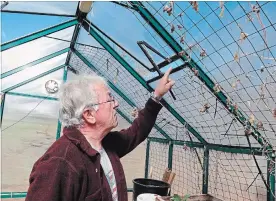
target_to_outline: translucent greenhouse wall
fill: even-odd
[[[134,109],[142,108],[160,77],[154,69],[150,71],[145,68],[152,66],[137,44],[138,41],[144,41],[151,45],[167,58],[174,58],[171,63],[151,52],[153,60],[158,64],[163,72],[170,66],[174,68],[171,77],[177,82],[172,90],[175,95],[176,100],[168,93],[162,101],[163,107],[146,143],[145,158],[145,177],[161,179],[166,168],[170,168],[176,175],[171,191],[179,195],[208,193],[223,200],[235,200],[270,201],[275,200],[275,141],[276,117],[274,113],[276,95],[275,90],[275,42],[274,37],[276,33],[274,11],[276,7],[275,2],[193,2],[119,2],[115,4],[110,2],[96,2],[86,19],[77,18],[0,46],[6,62],[1,78],[4,85],[1,107],[1,120],[4,113],[3,125],[9,126],[5,117],[8,100],[13,96],[26,96],[19,99],[41,98],[56,104],[56,95],[51,96],[42,90],[38,90],[48,80],[53,78],[61,83],[67,79],[74,79],[75,74],[97,74],[105,77],[112,92],[121,105],[117,111],[126,122],[131,123],[135,118]],[[43,54],[26,57],[24,61],[14,60],[11,66],[7,55],[38,44],[39,41],[47,47]],[[6,186],[1,198],[22,197],[26,196],[24,189],[18,188],[23,193],[13,193],[13,189],[8,188],[8,174],[5,174]],[[62,127],[56,118],[52,125],[57,128],[55,137],[59,138]],[[128,188],[132,187],[131,179],[140,176],[127,171]],[[19,74],[23,75],[13,87],[8,85]],[[13,141],[24,144],[24,139],[20,138]],[[38,142],[34,146],[49,146]],[[48,133],[47,129],[42,128],[44,133]],[[23,79],[25,75],[29,76],[27,80]],[[24,186],[28,185],[25,177]],[[14,128],[21,127],[18,123]],[[28,118],[32,119],[31,115],[27,114]],[[66,38],[68,42],[60,40]],[[43,66],[39,70],[36,66]],[[121,14],[115,17],[114,13]]]
[[[56,134],[58,118],[58,102],[53,100],[46,100],[30,97],[21,97],[7,94],[6,97],[6,102],[4,111],[4,115],[2,123],[2,151],[1,149],[2,157],[2,178],[1,182],[2,186],[2,192],[25,192],[29,182],[27,175],[29,175],[34,163],[49,147],[56,139]],[[28,110],[25,109],[33,110],[31,114],[28,114]]]

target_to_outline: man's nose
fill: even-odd
[[[119,104],[117,100],[115,100],[114,103],[114,108],[115,110],[118,106],[119,108]]]

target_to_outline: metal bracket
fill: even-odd
[[[138,41],[137,43],[139,47],[140,47],[143,52],[147,57],[149,59],[153,66],[153,68],[149,68],[145,66],[144,67],[151,72],[160,71],[160,69],[175,61],[179,59],[181,59],[179,55],[178,54],[174,55],[169,58],[167,58],[151,46],[146,42],[144,41]],[[143,46],[143,45],[152,51],[159,56],[164,59],[164,61],[158,64],[155,64],[155,63],[149,54]]]
[[[156,71],[158,72],[159,76],[163,76],[163,74],[160,70],[158,66],[153,60],[153,59],[147,51],[143,46],[143,45],[147,47],[149,49],[155,53],[159,56],[166,60],[169,64],[171,61],[169,59],[164,56],[159,52],[147,43],[144,41],[138,41],[137,43],[138,45],[149,60],[153,66]],[[170,93],[174,100],[176,100],[175,96],[172,91],[171,89],[170,92]],[[147,70],[151,70],[153,69],[149,69]]]
[[[9,2],[8,1],[4,1],[1,5],[1,10],[9,4]]]

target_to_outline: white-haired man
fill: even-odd
[[[127,201],[127,188],[123,169],[119,159],[130,152],[143,141],[146,139],[155,123],[157,116],[162,107],[159,103],[159,99],[170,90],[174,83],[169,77],[171,70],[170,68],[159,82],[152,96],[147,102],[144,109],[139,112],[138,116],[129,128],[118,132],[111,132],[117,125],[116,109],[119,105],[110,92],[104,79],[98,76],[82,77],[73,81],[69,81],[62,87],[60,95],[60,119],[64,126],[62,137],[58,139],[34,165],[29,179],[30,185],[27,194],[26,201],[102,201]]]

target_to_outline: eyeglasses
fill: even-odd
[[[115,99],[113,95],[111,94],[109,94],[110,99],[107,101],[94,104],[88,105],[90,106],[94,106],[102,104],[111,102],[115,101]]]

